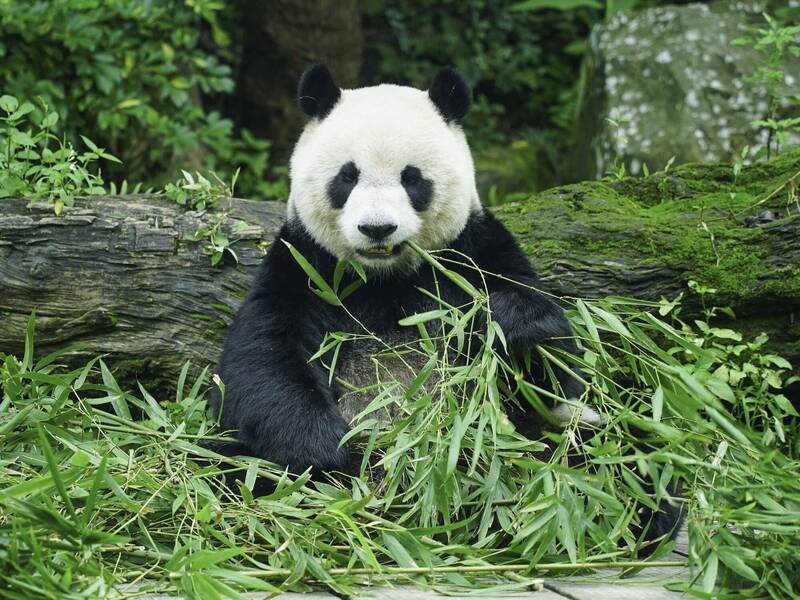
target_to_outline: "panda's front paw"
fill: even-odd
[[[569,321],[560,307],[550,300],[527,291],[514,288],[493,293],[490,297],[492,317],[500,326],[503,331],[509,353],[519,358],[538,344],[544,342],[573,354],[577,354],[577,348]],[[563,369],[555,365],[551,365],[560,387],[561,394],[567,398],[579,398],[585,389],[578,376],[578,369]],[[546,381],[546,374],[539,360],[535,360],[532,374],[536,380]]]
[[[342,416],[335,407],[309,407],[303,412],[282,420],[272,419],[251,421],[249,425],[240,431],[244,442],[253,449],[258,456],[287,468],[293,473],[299,474],[311,468],[312,474],[340,472],[350,474],[354,469],[349,450],[346,444],[342,445],[341,441],[349,429]]]
[[[509,350],[515,353],[523,352],[542,342],[550,340],[556,346],[564,345],[562,338],[569,338],[572,334],[570,324],[560,307],[550,300],[523,289],[519,290],[513,288],[492,293],[490,297],[491,317],[501,326]]]

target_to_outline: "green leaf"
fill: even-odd
[[[80,135],[81,138],[86,146],[93,152],[98,155],[101,153],[101,149],[88,138],[86,136]]]
[[[418,567],[417,563],[416,563],[401,542],[389,532],[384,532],[382,535],[382,539],[387,552],[391,557],[400,567],[413,568]]]
[[[588,308],[602,319],[603,322],[613,331],[626,338],[633,339],[633,337],[631,333],[617,316],[594,304],[589,304]]]
[[[20,498],[27,497],[33,494],[37,494],[43,491],[49,490],[55,486],[55,480],[51,473],[29,479],[4,489],[0,491],[0,498]],[[72,483],[77,476],[84,472],[84,469],[76,467],[71,467],[60,472],[60,476],[63,482]]]
[[[318,289],[313,291],[319,296],[331,304],[336,305],[340,305],[341,303],[333,290],[324,279],[317,271],[307,260],[292,244],[285,240],[281,240],[288,249],[294,259]]]
[[[22,146],[29,147],[34,145],[35,143],[29,134],[18,130],[12,132],[10,137],[13,142]]]
[[[43,429],[38,423],[36,428],[39,441],[46,458],[54,486],[63,500],[65,506],[71,517],[75,518],[75,512],[62,475],[51,446]]]
[[[201,570],[213,565],[223,562],[240,555],[245,552],[243,548],[230,548],[219,550],[202,550],[192,554],[188,558],[187,565],[194,569]]]
[[[28,318],[26,330],[24,353],[23,359],[21,367],[23,371],[28,371],[32,368],[33,364],[35,341],[35,330],[36,312],[34,308]]]
[[[438,310],[434,310],[421,313],[417,313],[399,320],[398,324],[402,326],[415,326],[418,324],[440,319],[448,314],[447,310],[440,309]]]
[[[129,98],[118,103],[116,107],[120,110],[123,110],[141,105],[141,100],[133,98]]]
[[[10,120],[16,120],[34,111],[35,107],[29,102],[24,102],[21,106],[12,113],[9,117]]]
[[[404,394],[404,398],[411,399],[428,379],[436,366],[438,362],[438,354],[432,354],[424,366],[419,371],[409,387],[406,390]]]
[[[736,401],[734,393],[728,383],[712,375],[704,381],[705,386],[717,397],[728,402],[733,403]]]
[[[663,410],[664,398],[664,392],[663,387],[659,385],[656,389],[654,393],[652,398],[652,402],[653,420],[656,422],[660,422]]]
[[[106,160],[120,164],[122,164],[122,160],[121,160],[115,156],[108,153],[104,151],[99,152],[100,157]]]
[[[559,524],[558,537],[567,552],[569,557],[572,562],[577,562],[577,551],[575,539],[569,513],[564,505],[560,504],[557,511]]]
[[[363,264],[358,261],[351,259],[349,262],[350,266],[354,269],[364,283],[367,283],[367,275],[365,270]]]
[[[448,451],[448,458],[446,468],[446,476],[451,476],[454,472],[461,453],[461,442],[466,429],[460,415],[456,414],[453,426],[450,432],[450,441]]]
[[[93,512],[99,498],[99,494],[101,486],[105,478],[108,460],[108,456],[103,456],[99,465],[96,470],[92,485],[91,491],[85,500],[84,508],[82,512],[82,517],[83,525],[86,526],[93,515]]]
[[[717,578],[718,564],[719,559],[717,553],[712,553],[707,560],[703,573],[703,583],[702,590],[707,594],[711,594],[714,590]]]
[[[19,105],[18,100],[14,96],[8,95],[2,95],[0,98],[0,108],[7,113],[11,114],[15,111]]]
[[[347,263],[344,261],[337,261],[334,271],[333,278],[333,290],[338,293],[342,279],[346,269]]]
[[[259,463],[255,461],[250,463],[246,472],[244,484],[248,490],[252,491],[255,485],[258,473]]]
[[[48,129],[54,126],[58,121],[59,117],[58,113],[54,112],[49,112],[43,119],[41,124],[42,128]]]

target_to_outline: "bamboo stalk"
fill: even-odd
[[[626,561],[622,562],[590,562],[568,563],[489,565],[450,565],[435,567],[385,567],[379,570],[368,568],[334,568],[327,571],[331,576],[342,575],[384,575],[388,574],[401,575],[455,573],[508,573],[534,571],[564,571],[584,569],[598,569],[602,568],[621,569],[651,567],[670,567],[679,568],[688,566],[687,561],[654,561],[650,562],[636,561]],[[244,569],[236,571],[240,574],[251,577],[271,578],[288,577],[293,573],[291,569]],[[168,574],[172,578],[182,577],[183,573],[175,572]]]

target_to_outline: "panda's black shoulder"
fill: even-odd
[[[463,231],[450,247],[477,260],[480,265],[490,270],[494,268],[499,272],[526,272],[532,269],[528,258],[518,245],[513,235],[498,218],[487,209],[472,212]]]
[[[307,292],[307,276],[289,250],[289,245],[294,248],[324,276],[332,272],[336,262],[334,258],[315,241],[299,221],[290,219],[283,225],[270,246],[253,280],[248,297],[258,297],[268,293],[279,293],[283,295],[290,295],[292,290]]]
[[[492,245],[514,243],[513,236],[503,224],[489,211],[485,209],[477,211],[472,211],[463,230],[453,244],[454,249],[470,254]]]

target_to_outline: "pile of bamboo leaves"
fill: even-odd
[[[176,590],[194,599],[237,598],[245,591],[273,592],[324,587],[346,595],[357,586],[404,582],[438,589],[507,590],[537,587],[541,578],[611,566],[634,568],[642,543],[634,534],[639,508],[668,496],[669,481],[680,482],[690,533],[691,588],[697,592],[737,590],[784,599],[800,588],[800,460],[796,410],[780,392],[791,370],[787,362],[763,349],[765,339],[743,340],[739,334],[704,321],[684,325],[677,302],[646,303],[624,298],[570,302],[569,314],[582,350],[578,360],[588,390],[583,399],[604,417],[603,425],[588,429],[574,422],[546,433],[546,440],[525,440],[505,417],[504,400],[510,393],[541,410],[551,393],[526,381],[502,351],[503,333],[491,319],[490,297],[447,268],[451,256],[424,254],[440,274],[466,289],[473,301],[409,317],[401,325],[419,330],[419,340],[376,356],[376,384],[366,391],[375,397],[355,423],[349,440],[363,457],[361,477],[323,483],[292,476],[258,459],[236,458],[222,463],[207,442],[230,439],[206,412],[206,396],[214,383],[206,370],[191,378],[189,364],[180,372],[174,397],[153,397],[145,388],[122,389],[101,357],[75,370],[63,366],[65,351],[36,358],[32,315],[23,356],[0,355],[0,596],[7,598],[115,598],[127,589]],[[409,377],[396,377],[383,358],[412,356],[425,365]],[[339,280],[328,283],[299,257],[321,296],[340,303]],[[352,343],[352,336],[331,335],[315,360],[334,355],[337,344]],[[241,487],[233,492],[221,484],[223,470],[241,468]],[[569,359],[553,347],[535,349],[552,368]],[[274,492],[256,499],[251,492],[258,478],[272,479]],[[651,560],[663,565],[673,542],[663,541]],[[389,425],[378,416],[389,408],[394,416]],[[646,492],[647,480],[655,481],[655,499]]]

